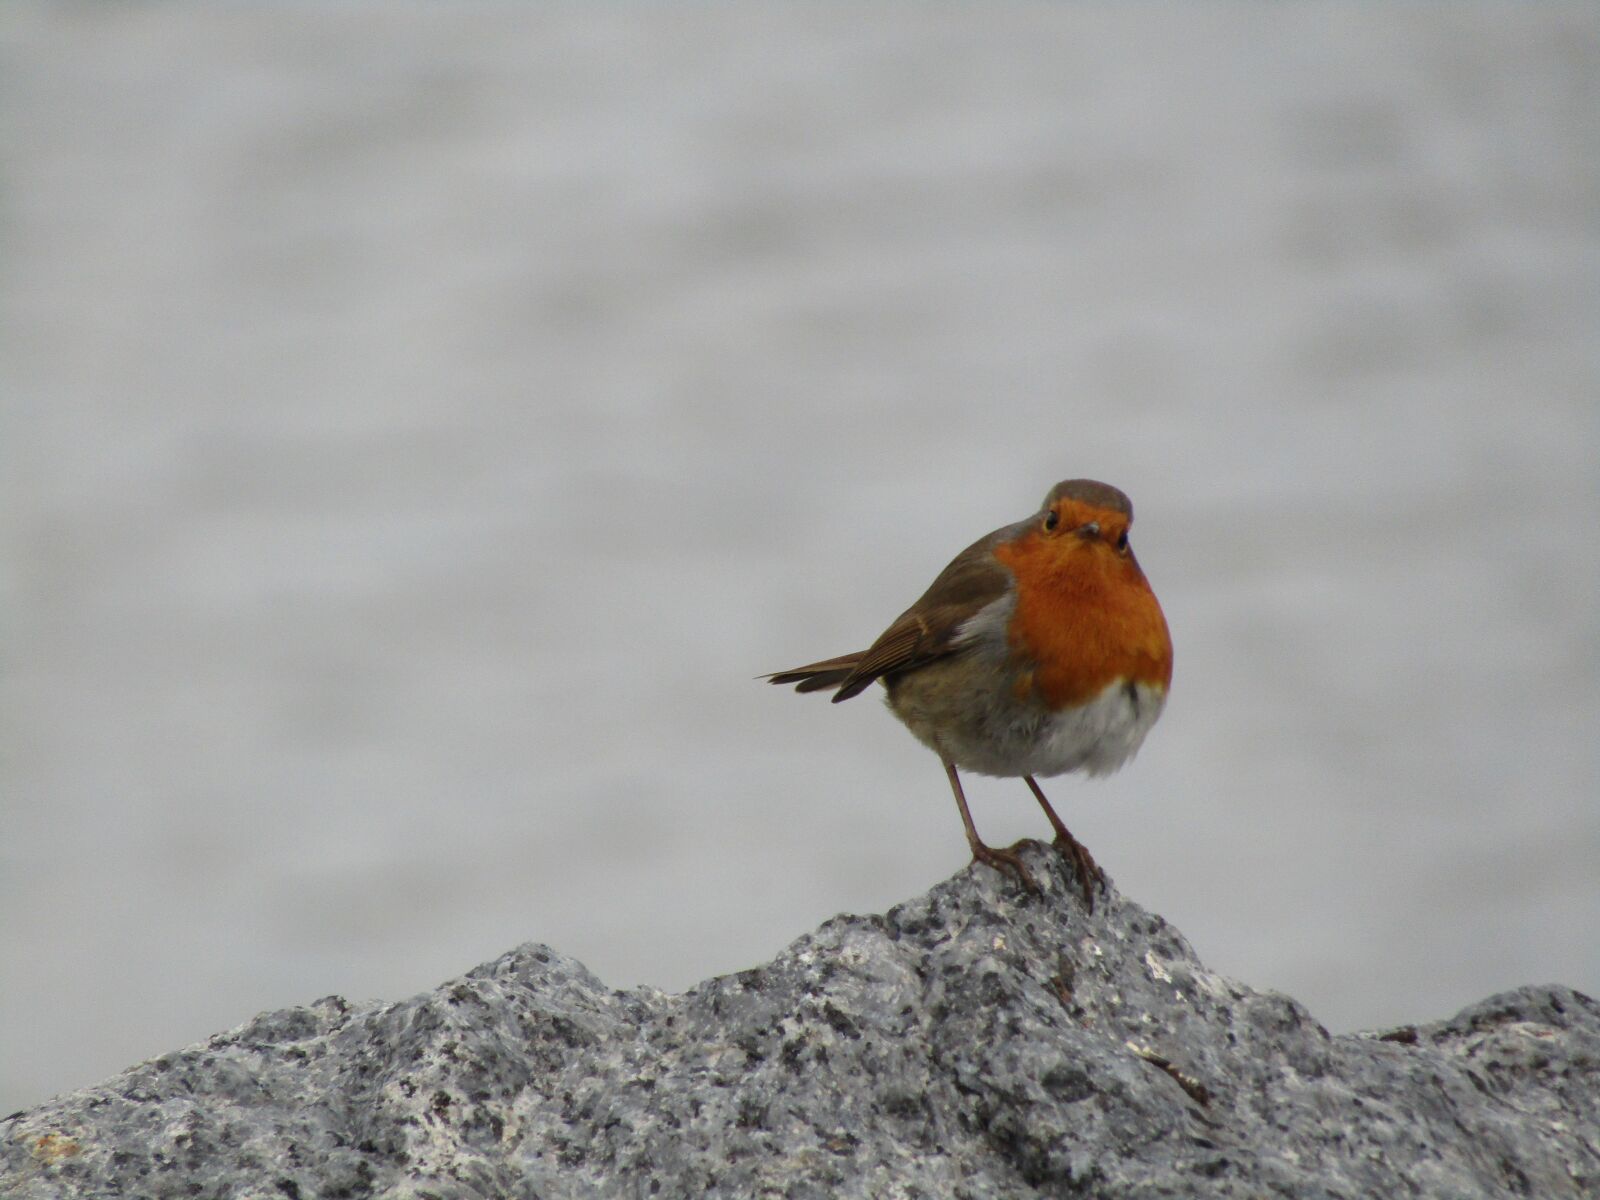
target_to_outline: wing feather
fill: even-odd
[[[993,545],[1017,532],[1015,525],[991,533],[963,551],[942,571],[922,597],[882,633],[839,681],[834,703],[856,696],[877,679],[921,666],[958,649],[958,634],[967,621],[991,603],[1005,595],[1011,584],[1010,572],[992,555]],[[816,687],[832,686],[832,679]],[[843,668],[842,659],[833,669]]]

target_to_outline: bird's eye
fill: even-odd
[[[1046,512],[1043,521],[1043,527],[1045,531],[1050,532],[1054,531],[1059,526],[1060,520],[1060,515],[1058,511],[1053,509]]]
[[[1125,530],[1119,534],[1115,544],[1117,551],[1121,554],[1127,554],[1129,550],[1129,545],[1128,532]]]

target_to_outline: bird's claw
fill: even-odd
[[[973,861],[984,863],[1002,873],[1012,875],[1029,891],[1036,895],[1042,893],[1019,853],[1011,849],[997,849],[982,843],[972,845]]]
[[[1095,901],[1095,891],[1105,892],[1107,888],[1106,875],[1085,846],[1069,834],[1056,836],[1053,845],[1059,853],[1072,862],[1088,910],[1093,913]]]

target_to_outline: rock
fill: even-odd
[[[1029,895],[987,867],[975,867],[882,916],[836,917],[765,965],[676,994],[609,990],[580,964],[541,946],[526,945],[431,992],[400,1003],[352,1006],[337,998],[275,1013],[4,1121],[0,1150],[0,1194],[20,1200],[65,1196],[336,1197],[923,1197],[1575,1197],[1600,1195],[1600,1005],[1567,987],[1530,987],[1491,998],[1442,1023],[1333,1037],[1290,997],[1255,991],[1208,971],[1174,928],[1112,892],[1088,914],[1069,870],[1048,847],[1026,850],[1044,895]]]

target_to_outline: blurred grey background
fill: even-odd
[[[762,685],[758,673],[862,647],[972,538],[1030,512],[1058,478],[1094,475],[1132,493],[1140,553],[1178,644],[1173,700],[1140,758],[1110,782],[1058,779],[1046,790],[1127,894],[1173,920],[1218,970],[1294,994],[1336,1030],[1444,1016],[1496,990],[1542,980],[1600,989],[1600,177],[1600,8],[1573,6],[530,8],[7,5],[3,37],[4,578],[0,1113],[283,1005],[411,994],[532,938],[579,957],[611,984],[677,988],[760,961],[838,910],[881,910],[963,867],[967,851],[940,767],[871,697],[842,707]],[[1047,832],[1020,782],[974,781],[975,816],[992,842]]]

